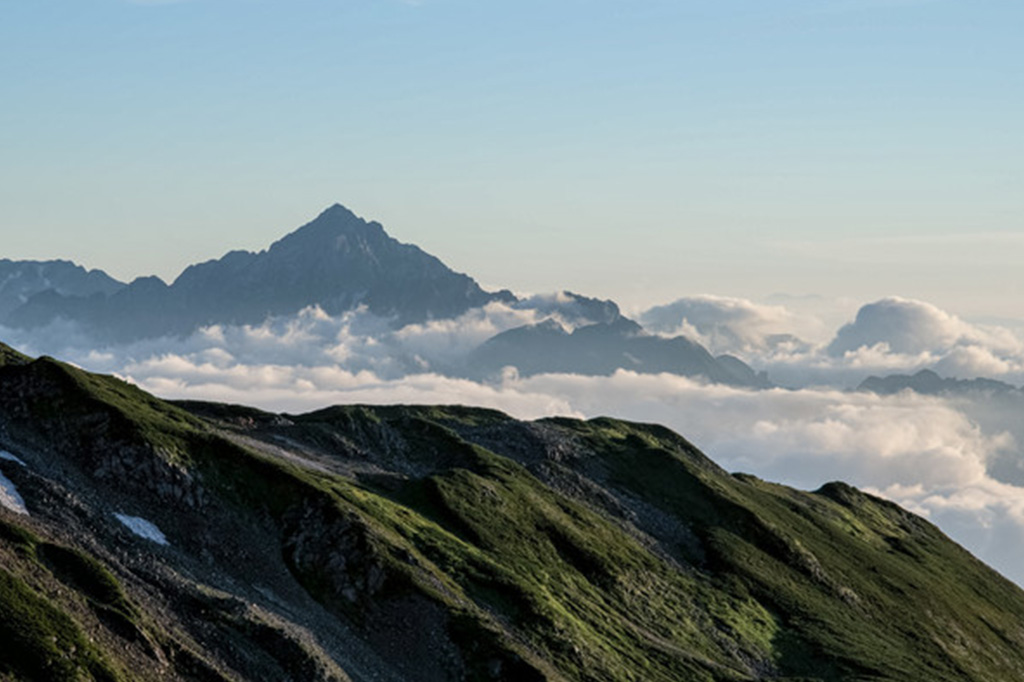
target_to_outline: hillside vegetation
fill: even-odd
[[[715,681],[782,680],[1004,681],[1024,678],[1024,592],[981,563],[923,519],[839,482],[805,493],[721,469],[680,436],[664,428],[609,419],[518,421],[496,411],[452,406],[339,406],[304,415],[277,415],[235,405],[165,402],[113,377],[90,374],[49,358],[30,359],[0,344],[0,451],[0,471],[24,499],[27,515],[0,506],[0,680],[698,680]],[[116,515],[158,528],[166,545],[133,529]]]

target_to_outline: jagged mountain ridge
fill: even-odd
[[[90,374],[48,358],[32,359],[0,345],[0,471],[24,499],[29,516],[0,508],[0,637],[0,674],[15,679],[350,680],[993,680],[1020,679],[1024,673],[1024,592],[987,568],[921,518],[837,482],[809,494],[723,471],[681,437],[664,428],[609,419],[517,421],[498,412],[464,407],[340,406],[305,415],[275,415],[239,406],[164,402],[114,378]],[[141,522],[154,524],[169,544],[138,535]],[[134,534],[114,514],[136,523]]]
[[[765,388],[769,383],[740,360],[730,356],[712,357],[703,347],[683,337],[667,338],[647,334],[623,315],[615,303],[565,292],[552,296],[535,296],[521,300],[508,291],[486,292],[469,276],[451,271],[440,260],[416,247],[390,238],[379,223],[366,221],[337,203],[310,222],[259,252],[233,251],[220,258],[189,266],[169,285],[156,277],[139,277],[128,285],[114,283],[101,290],[80,278],[79,288],[67,287],[34,292],[32,298],[9,299],[10,310],[0,316],[0,324],[23,330],[42,329],[60,319],[78,324],[75,328],[98,347],[164,336],[185,337],[203,326],[261,324],[269,318],[290,316],[314,304],[333,316],[363,304],[371,314],[392,319],[395,327],[437,319],[449,319],[497,300],[549,320],[545,325],[559,325],[556,319],[575,326],[575,331],[558,336],[543,333],[547,326],[528,326],[498,334],[462,362],[430,369],[456,376],[492,377],[508,365],[517,365],[523,375],[549,371],[608,375],[621,368],[645,373],[672,372],[745,387]],[[107,277],[95,271],[88,276],[100,279]]]
[[[111,277],[101,270],[89,270],[68,260],[28,261],[15,261],[0,258],[0,322],[15,310],[25,305],[31,298],[40,294],[79,298],[98,294],[102,296],[110,295],[125,287],[123,283]]]
[[[911,375],[903,374],[893,374],[882,377],[876,376],[869,376],[857,386],[857,390],[871,392],[881,395],[889,395],[908,390],[924,395],[966,395],[974,393],[985,393],[1004,394],[1018,392],[1018,388],[1008,383],[988,378],[961,379],[942,377],[932,370],[924,369]]]
[[[307,306],[317,305],[330,313],[339,313],[361,304],[377,315],[394,318],[401,324],[436,318],[449,318],[493,300],[513,301],[515,296],[506,291],[487,293],[469,276],[449,270],[441,261],[413,245],[404,244],[388,236],[379,223],[366,221],[337,203],[310,222],[260,252],[232,251],[221,258],[188,267],[170,286],[155,277],[142,277],[108,296],[85,299],[59,294],[30,300],[7,316],[6,324],[21,328],[42,326],[60,317],[81,323],[101,341],[125,341],[165,335],[184,335],[210,324],[259,324],[269,316],[293,314]]]
[[[668,338],[647,333],[640,325],[622,316],[612,321],[580,326],[570,332],[553,318],[538,324],[515,328],[496,335],[474,350],[466,361],[470,376],[485,377],[496,374],[505,366],[514,366],[524,376],[542,373],[560,372],[590,375],[610,375],[620,368],[643,373],[671,373],[685,376],[702,377],[711,382],[761,388],[770,386],[766,375],[757,373],[737,358],[726,355],[714,357],[702,346],[681,336]]]

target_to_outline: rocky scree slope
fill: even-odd
[[[837,482],[807,493],[723,471],[680,436],[664,428],[609,419],[518,421],[498,412],[464,407],[335,407],[304,415],[276,415],[234,405],[163,402],[115,378],[90,374],[48,358],[31,359],[0,345],[0,473],[23,497],[27,514],[0,507],[0,678],[39,680],[1005,680],[1024,678],[1024,594],[917,516]],[[166,545],[130,529],[116,515],[158,528]]]

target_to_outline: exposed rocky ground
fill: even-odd
[[[493,411],[461,407],[340,406],[305,415],[275,415],[240,406],[164,402],[112,377],[92,375],[48,358],[32,359],[0,347],[0,679],[67,680],[1011,680],[1024,678],[1024,592],[970,556],[923,519],[838,482],[807,493],[723,471],[675,432],[610,419],[518,421]]]

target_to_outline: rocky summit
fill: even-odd
[[[47,357],[33,359],[0,345],[0,678],[15,680],[296,680],[568,680],[719,681],[788,680],[999,681],[1024,679],[1024,592],[975,559],[920,517],[838,482],[808,493],[722,470],[679,435],[664,428],[609,419],[520,421],[495,411],[453,406],[339,406],[304,415],[272,414],[237,405],[165,402],[113,377],[91,374]]]
[[[374,314],[394,319],[398,325],[454,316],[494,300],[512,301],[516,298],[509,292],[486,293],[471,277],[453,271],[417,246],[402,243],[389,236],[378,222],[367,222],[337,203],[311,221],[260,252],[233,251],[218,259],[190,266],[169,286],[157,277],[140,277],[126,286],[101,289],[94,296],[81,291],[53,290],[22,301],[0,316],[0,322],[15,328],[38,328],[60,319],[76,322],[100,342],[118,342],[169,335],[186,335],[203,326],[214,324],[257,324],[272,316],[293,314],[315,304],[333,315],[363,305]]]
[[[389,331],[434,320],[448,320],[497,302],[519,311],[532,311],[539,322],[499,332],[468,354],[431,366],[429,370],[459,377],[493,381],[511,364],[523,375],[551,372],[607,375],[621,369],[643,373],[668,372],[712,382],[754,388],[769,388],[768,378],[731,355],[712,356],[703,346],[682,336],[671,338],[651,334],[623,316],[616,303],[567,292],[518,298],[507,290],[486,292],[470,276],[455,272],[415,245],[401,243],[387,234],[378,222],[364,220],[337,203],[311,221],[260,252],[232,251],[220,258],[188,266],[170,286],[156,276],[139,277],[127,285],[65,261],[40,262],[0,260],[0,327],[16,330],[22,342],[53,355],[70,352],[61,344],[70,339],[90,349],[108,348],[159,337],[182,340],[205,327],[255,325],[290,319],[313,306],[334,317],[359,308],[376,319],[374,343]],[[418,355],[410,364],[423,372],[427,367]],[[400,352],[395,361],[407,362]]]

